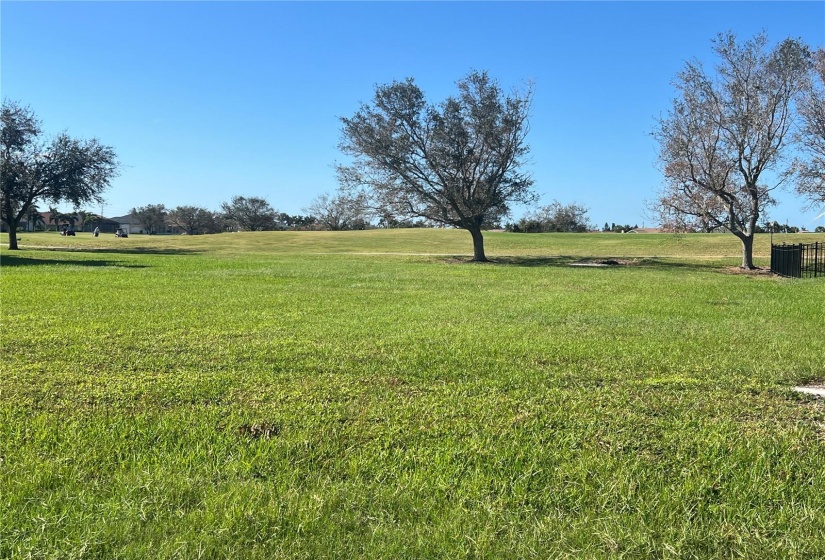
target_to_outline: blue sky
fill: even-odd
[[[656,118],[666,113],[675,94],[671,81],[687,60],[696,58],[712,64],[711,39],[729,29],[745,40],[764,29],[773,42],[797,36],[816,48],[825,45],[825,2],[219,2],[4,2],[0,6],[0,52],[2,96],[30,105],[49,131],[96,138],[115,147],[124,169],[106,193],[105,216],[124,215],[131,207],[162,203],[171,208],[185,203],[215,209],[235,195],[263,196],[278,210],[297,215],[316,195],[337,189],[332,164],[343,159],[337,148],[340,136],[339,117],[348,117],[371,98],[375,85],[412,76],[434,102],[454,92],[454,82],[473,69],[486,70],[509,89],[533,80],[535,95],[530,132],[531,170],[542,203],[574,201],[589,207],[592,222],[651,223],[643,208],[662,183],[651,133]],[[781,204],[770,213],[772,218],[811,228],[817,211],[803,211],[803,201],[780,192]]]

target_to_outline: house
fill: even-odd
[[[627,232],[628,233],[632,232],[637,233],[664,233],[665,231],[664,229],[660,228],[652,228],[654,227],[647,228],[643,227],[641,228],[636,228]]]
[[[116,227],[122,228],[128,235],[139,234],[146,234],[150,232],[132,215],[124,215],[126,216],[114,217],[110,219],[120,224]],[[166,224],[162,230],[154,233],[161,234],[179,234],[180,230],[173,226]]]
[[[144,233],[144,230],[141,224],[131,215],[124,215],[126,216],[114,217],[111,219],[118,223],[118,227],[123,229],[127,235],[138,233]]]
[[[39,230],[52,231],[59,231],[67,226],[76,231],[87,232],[92,232],[97,226],[101,233],[113,233],[118,226],[116,221],[103,217],[101,219],[84,223],[80,215],[66,215],[53,222],[51,213],[45,212],[39,215],[39,219],[30,221],[25,224],[21,224],[21,226],[25,225],[27,231],[35,231]]]
[[[101,217],[103,219],[92,221],[83,225],[78,231],[93,232],[95,228],[99,229],[100,233],[108,233],[113,234],[119,226],[118,222],[109,218]]]
[[[51,212],[41,212],[39,213],[34,213],[22,219],[18,225],[18,230],[27,232],[48,231],[60,231],[69,228],[75,231],[84,232],[93,232],[95,228],[99,228],[100,233],[114,233],[119,226],[117,221],[103,217],[99,219],[84,222],[82,213],[78,214],[65,214],[61,213],[53,216]],[[8,230],[4,223],[0,229],[4,232]]]

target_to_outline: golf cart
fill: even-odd
[[[126,238],[128,237],[128,233],[122,228],[117,228],[115,232],[115,236],[118,237]]]

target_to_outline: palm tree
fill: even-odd
[[[102,216],[89,212],[80,211],[79,213],[81,217],[81,225],[86,232],[86,226],[91,226],[87,231],[91,231],[91,227],[93,224],[102,222],[104,218]]]
[[[49,213],[50,215],[50,221],[54,224],[59,231],[60,225],[62,223],[69,225],[73,228],[78,219],[76,215],[69,214],[58,211],[55,207],[50,207]]]
[[[56,209],[56,207],[49,207],[49,219],[50,223],[55,224],[57,230],[59,228],[59,224],[63,215],[63,214]]]
[[[45,223],[40,210],[36,204],[32,203],[29,207],[26,213],[27,229],[30,231],[36,231],[38,226],[44,226]]]

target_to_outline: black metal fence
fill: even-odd
[[[816,242],[807,244],[793,244],[771,245],[771,271],[784,276],[802,278],[825,277],[825,243]]]

